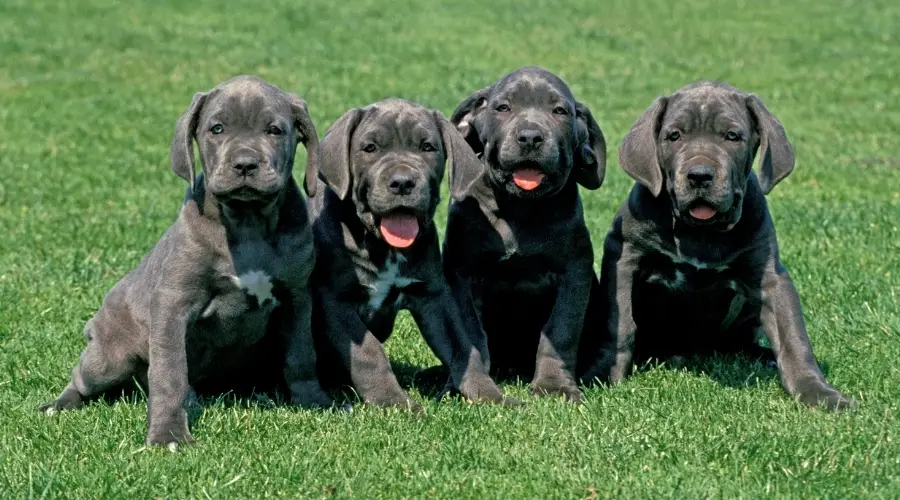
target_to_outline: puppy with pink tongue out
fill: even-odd
[[[540,170],[525,168],[514,171],[512,175],[515,185],[525,191],[531,191],[539,187],[545,176]]]
[[[350,109],[332,125],[319,145],[320,189],[309,202],[317,255],[312,281],[314,304],[313,324],[317,337],[320,377],[325,387],[351,386],[366,405],[421,408],[398,383],[382,345],[391,335],[398,310],[408,309],[433,353],[451,370],[450,388],[469,400],[513,404],[517,401],[505,398],[488,374],[486,359],[470,340],[442,270],[436,229],[433,222],[446,162],[477,167],[479,161],[452,125],[439,113],[408,101],[390,98],[363,108]]]
[[[490,356],[491,371],[499,376],[530,379],[534,395],[561,396],[572,402],[581,402],[579,353],[593,351],[594,337],[582,335],[589,304],[599,283],[593,269],[593,248],[584,217],[578,186],[591,190],[599,189],[605,175],[606,147],[602,131],[586,105],[577,101],[564,81],[547,70],[528,66],[512,72],[490,86],[474,92],[458,106],[451,120],[483,162],[476,168],[454,164],[451,173],[451,201],[444,245],[445,273],[477,345]]]
[[[416,217],[408,214],[395,214],[389,216],[383,217],[380,224],[380,230],[383,237],[390,246],[400,249],[407,248],[413,244],[419,232],[419,225]]]

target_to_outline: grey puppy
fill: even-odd
[[[178,121],[171,149],[172,171],[192,184],[178,218],[136,269],[128,274],[105,296],[102,307],[84,328],[88,343],[68,385],[57,400],[42,407],[46,411],[80,408],[86,401],[135,378],[149,386],[147,443],[170,445],[194,440],[188,428],[187,409],[195,402],[197,387],[229,385],[224,381],[247,383],[254,375],[274,375],[261,367],[280,367],[293,404],[308,406],[330,406],[332,401],[319,385],[311,329],[311,299],[307,283],[315,262],[312,234],[303,197],[292,175],[296,146],[301,141],[307,148],[306,193],[315,194],[317,135],[304,101],[252,76],[240,76],[225,82],[208,92],[196,93],[187,112]],[[198,142],[203,172],[195,179],[193,141]],[[283,364],[269,356],[281,352]]]
[[[482,165],[455,164],[451,172],[451,201],[444,245],[444,269],[477,347],[489,353],[491,370],[496,374],[530,377],[534,395],[558,394],[575,403],[583,400],[576,379],[578,373],[577,358],[582,332],[589,300],[597,300],[598,283],[593,268],[593,250],[577,185],[593,190],[600,188],[605,174],[606,148],[603,134],[588,107],[577,101],[561,78],[541,68],[525,67],[510,73],[491,86],[475,92],[459,105],[450,119],[482,159]]]
[[[398,309],[409,309],[430,348],[442,362],[451,367],[453,385],[468,399],[510,403],[491,379],[477,349],[470,342],[442,271],[437,233],[433,221],[447,159],[455,165],[478,164],[478,160],[449,122],[439,113],[402,99],[390,99],[347,111],[330,128],[320,144],[321,174],[327,183],[309,203],[319,257],[313,279],[316,307],[314,323],[321,334],[322,378],[335,384],[349,381],[366,404],[420,408],[400,386],[382,346],[392,332]]]
[[[805,327],[800,301],[791,278],[779,259],[779,248],[765,195],[794,168],[794,152],[782,125],[757,96],[717,82],[697,82],[667,97],[659,97],[635,123],[621,145],[618,159],[626,172],[637,181],[624,205],[619,209],[605,242],[600,281],[608,299],[605,311],[611,343],[598,363],[598,373],[617,383],[629,372],[633,362],[694,354],[743,352],[775,359],[784,390],[804,403],[839,408],[857,404],[827,383],[816,362]],[[769,339],[771,350],[759,345],[760,328]],[[759,175],[751,170],[758,152]]]

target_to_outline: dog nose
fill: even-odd
[[[405,173],[394,173],[389,180],[388,187],[391,192],[396,195],[408,195],[415,188],[416,182],[411,176]]]
[[[233,164],[233,168],[238,171],[242,175],[247,175],[259,168],[259,161],[255,158],[248,156],[244,156],[236,159]]]
[[[517,142],[523,147],[530,148],[535,148],[541,145],[544,139],[543,135],[540,131],[533,129],[524,129],[519,131],[517,138]]]
[[[694,187],[706,187],[712,183],[715,175],[715,171],[712,166],[706,165],[697,165],[690,168],[687,174],[687,178],[690,184]]]

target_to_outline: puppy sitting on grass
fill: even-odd
[[[72,374],[72,380],[56,400],[41,407],[46,412],[79,408],[88,400],[136,379],[148,387],[148,444],[170,446],[192,441],[186,409],[196,400],[195,388],[212,387],[224,389],[283,381],[294,404],[305,406],[331,406],[332,400],[318,384],[311,329],[311,300],[307,283],[315,261],[312,233],[301,191],[292,176],[296,147],[300,141],[307,147],[306,193],[315,195],[317,135],[304,101],[255,77],[243,76],[228,80],[209,92],[197,93],[177,125],[171,151],[172,170],[191,184],[179,217],[135,270],[127,275],[105,296],[102,307],[84,327],[88,344]],[[198,142],[203,172],[195,179],[193,141]]]
[[[529,378],[535,395],[560,395],[575,403],[583,397],[577,383],[583,374],[578,362],[579,352],[594,352],[581,343],[592,344],[596,339],[582,333],[587,311],[594,310],[598,283],[593,268],[593,247],[585,221],[578,185],[591,190],[599,189],[605,176],[606,148],[603,134],[587,105],[577,101],[561,78],[541,68],[527,67],[510,73],[489,87],[474,92],[457,107],[451,120],[482,160],[483,165],[454,164],[451,174],[451,199],[444,245],[444,270],[477,347],[489,355],[492,372]]]
[[[468,399],[510,403],[489,376],[481,354],[470,341],[442,271],[437,232],[433,222],[446,163],[476,167],[479,161],[451,124],[441,114],[405,100],[389,99],[365,107],[350,109],[331,126],[320,144],[321,173],[324,179],[310,203],[318,257],[312,285],[316,299],[315,331],[322,334],[320,349],[323,382],[334,384],[349,383],[367,405],[421,408],[399,384],[382,346],[391,334],[399,308],[409,310],[432,351],[450,370],[453,387]]]
[[[616,384],[631,371],[633,361],[640,363],[649,358],[670,359],[688,355],[719,353],[745,353],[775,360],[784,390],[803,403],[837,409],[857,406],[857,402],[829,385],[817,364],[804,323],[800,299],[791,278],[780,259],[776,233],[765,197],[794,167],[794,151],[782,125],[758,97],[722,83],[700,82],[684,87],[672,95],[658,98],[633,125],[620,147],[619,160],[624,170],[637,181],[613,222],[605,242],[600,282],[607,298],[603,306],[610,342],[594,367],[599,377]],[[758,345],[762,334],[767,337],[772,349]],[[751,169],[757,159],[758,174]]]

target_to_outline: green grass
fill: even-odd
[[[379,1],[100,1],[4,0],[0,5],[0,433],[0,495],[4,497],[380,497],[541,498],[900,497],[900,111],[900,3],[884,0],[713,1],[463,0],[425,5],[411,0]],[[254,73],[306,98],[320,134],[348,108],[390,96],[404,96],[449,113],[463,97],[518,66],[540,64],[562,75],[599,120],[610,145],[610,172],[601,191],[583,193],[599,264],[601,242],[613,214],[632,183],[616,165],[615,152],[626,130],[655,97],[699,78],[721,79],[760,95],[786,127],[797,151],[797,169],[769,196],[785,262],[799,287],[814,347],[830,381],[862,402],[856,413],[832,414],[799,406],[783,393],[772,370],[744,360],[710,360],[693,369],[649,368],[612,389],[591,389],[583,407],[530,398],[524,385],[505,386],[528,403],[519,409],[427,402],[424,415],[360,408],[348,415],[308,412],[227,399],[211,402],[194,428],[199,444],[178,454],[144,447],[146,402],[141,396],[46,418],[32,409],[58,393],[84,344],[82,328],[110,287],[138,262],[176,216],[185,185],[168,170],[168,148],[176,120],[193,94],[238,73]],[[405,314],[387,348],[395,362],[426,367],[435,361]]]

